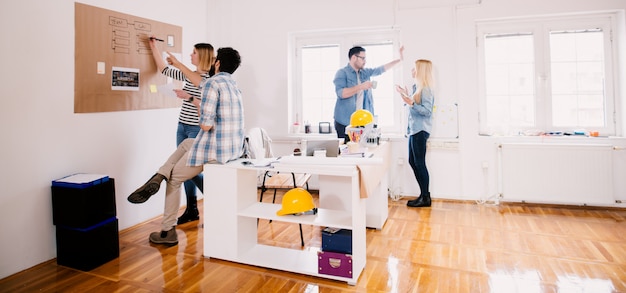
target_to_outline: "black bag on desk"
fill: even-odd
[[[322,251],[333,252],[348,254],[352,255],[352,231],[345,229],[340,229],[338,230],[330,228],[326,228],[322,230]]]

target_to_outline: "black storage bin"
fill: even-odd
[[[92,174],[75,174],[52,182],[52,195],[53,223],[56,227],[57,259],[57,264],[81,270],[88,271],[118,257],[119,257],[119,238],[118,221],[116,217],[116,209],[114,179],[109,177]]]
[[[352,254],[352,231],[347,229],[341,229],[337,231],[327,228],[322,230],[322,251],[330,252],[334,252],[346,254]]]
[[[84,229],[75,228],[58,225],[56,227],[57,249],[57,264],[81,270],[88,271],[93,269],[109,261],[119,257],[119,245],[118,220],[115,218],[110,218],[95,225]]]
[[[73,187],[66,186],[55,186],[55,181],[51,187],[52,193],[53,219],[53,225],[60,225],[75,228],[87,228],[106,220],[116,216],[116,209],[114,179],[107,177],[107,181],[86,186],[81,185],[77,185]]]

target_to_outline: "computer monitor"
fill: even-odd
[[[313,156],[315,150],[319,150],[322,149],[326,150],[326,157],[337,157],[339,154],[339,146],[341,139],[336,138],[332,139],[321,139],[303,140],[303,144],[306,150],[306,156]]]

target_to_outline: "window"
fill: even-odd
[[[541,132],[551,132],[598,131],[603,135],[615,135],[615,130],[612,55],[614,45],[611,38],[612,28],[615,22],[615,14],[596,14],[583,16],[571,16],[500,21],[478,23],[478,37],[480,73],[480,134],[515,135],[528,131],[532,133]]]
[[[336,97],[333,79],[338,69],[345,67],[348,63],[348,50],[354,46],[361,46],[366,49],[367,59],[366,67],[377,67],[385,64],[397,58],[399,46],[397,40],[397,32],[392,30],[370,30],[362,31],[311,33],[301,33],[292,35],[292,40],[295,47],[291,71],[291,77],[294,85],[290,96],[291,108],[290,123],[297,122],[301,124],[310,123],[314,132],[318,130],[317,126],[319,122],[329,122],[333,125],[333,115]],[[402,109],[401,99],[394,99],[395,93],[394,84],[402,78],[402,70],[397,70],[401,66],[397,66],[383,74],[372,78],[377,81],[377,87],[373,91],[375,113],[379,127],[386,131],[391,132],[400,131],[401,115],[393,115]]]

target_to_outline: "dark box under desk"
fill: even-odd
[[[91,270],[109,261],[119,257],[119,239],[118,220],[115,218],[111,218],[95,225],[84,229],[75,228],[58,225],[56,226],[57,250],[57,264],[85,271]]]

